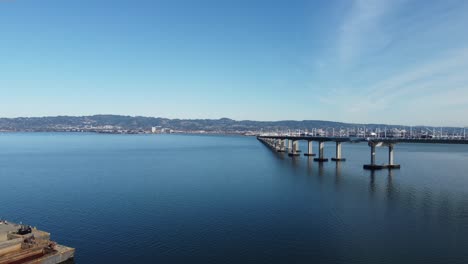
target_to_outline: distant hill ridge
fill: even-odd
[[[293,129],[306,129],[321,128],[325,129],[336,128],[353,128],[365,126],[370,129],[388,127],[386,128],[403,127],[409,126],[377,124],[361,124],[316,120],[307,120],[297,121],[293,120],[273,121],[262,121],[242,120],[238,121],[227,118],[213,119],[172,119],[157,117],[131,116],[115,115],[93,115],[91,116],[64,116],[34,117],[0,118],[0,131],[63,131],[70,128],[81,129],[93,127],[105,127],[105,126],[129,130],[149,130],[153,127],[157,126],[170,129],[184,131],[194,131],[198,130],[213,131],[237,132],[248,131],[258,131],[263,130],[268,131]],[[422,127],[433,128],[429,126],[417,126]]]

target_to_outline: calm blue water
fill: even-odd
[[[400,144],[395,147],[395,159],[403,168],[397,172],[380,171],[373,174],[361,168],[370,159],[367,144],[343,144],[343,156],[348,159],[338,167],[333,161],[320,166],[304,157],[295,160],[273,152],[252,137],[159,135],[37,134],[0,134],[0,216],[16,222],[22,221],[52,233],[54,240],[77,248],[76,263],[468,263],[468,146]],[[328,157],[333,156],[334,146],[330,143],[325,150]],[[383,163],[387,150],[382,148],[377,154]]]

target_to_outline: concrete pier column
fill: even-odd
[[[282,139],[278,139],[278,143],[277,152],[284,152],[285,144],[284,140]]]
[[[299,148],[298,146],[299,142],[297,140],[293,140],[292,143],[292,147],[290,153],[287,155],[292,156],[296,156],[301,155],[298,152]]]
[[[372,170],[372,171],[376,170],[380,170],[386,167],[383,165],[379,165],[375,164],[375,148],[377,144],[376,142],[369,141],[369,143],[368,144],[371,149],[371,163],[369,164],[364,165],[364,169],[368,170]]]
[[[341,152],[341,148],[342,142],[336,142],[336,157],[331,159],[334,161],[344,161],[347,159],[342,158]]]
[[[393,165],[394,163],[394,145],[391,144],[387,147],[389,147],[389,155],[388,157],[389,161],[389,165]]]
[[[324,142],[319,142],[319,157],[322,158],[324,157]]]
[[[292,143],[293,143],[291,139],[288,139],[288,151],[291,152],[292,152]]]
[[[315,156],[315,154],[313,152],[313,141],[308,141],[308,152],[303,154],[306,156]]]
[[[377,170],[386,168],[391,169],[399,169],[401,165],[395,164],[394,163],[393,154],[393,150],[394,144],[388,144],[384,144],[384,142],[372,142],[372,141],[367,144],[371,147],[371,163],[363,166],[365,168],[363,169],[373,170]],[[381,146],[383,145],[387,145],[389,148],[389,157],[388,155],[389,160],[389,164],[381,165],[377,165],[376,162],[376,156],[375,158],[376,152],[376,146]]]
[[[375,165],[376,149],[376,147],[374,143],[372,143],[371,145],[370,143],[371,151],[371,157],[370,162],[371,160],[371,165]]]
[[[362,167],[365,169],[372,170],[378,170],[386,168],[392,168],[392,166],[390,165],[380,165],[376,164],[376,148],[377,146],[381,146],[384,144],[381,142],[375,142],[370,141],[368,144],[370,148],[371,151],[370,152],[371,155],[370,160],[370,164],[367,164]]]
[[[324,158],[324,143],[325,142],[321,141],[319,143],[319,157],[314,159],[314,161],[323,162],[327,162],[328,160],[328,158]]]
[[[286,146],[286,140],[284,139],[282,139],[280,143],[280,152],[285,152]]]
[[[300,152],[299,145],[299,141],[293,141],[293,145],[294,153],[296,153]]]
[[[275,142],[275,149],[278,150],[279,150],[281,146],[280,143],[281,140],[280,139],[276,139]]]
[[[389,149],[388,159],[389,164],[386,166],[390,169],[399,169],[400,167],[400,165],[394,163],[394,145],[392,144],[390,144],[388,145]]]
[[[376,160],[375,158],[376,154],[376,144],[377,143],[369,141],[368,144],[370,148],[370,164],[365,164],[363,167],[364,169],[373,170],[371,171],[376,170],[382,169],[385,167],[382,165],[377,165],[375,164]]]

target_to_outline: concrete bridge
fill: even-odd
[[[315,157],[316,155],[313,151],[313,142],[318,142],[318,157],[314,158],[314,161],[321,162],[326,162],[329,160],[324,155],[324,146],[325,142],[333,142],[336,146],[335,150],[336,152],[335,157],[331,157],[331,161],[340,162],[347,160],[342,157],[342,142],[348,142],[357,143],[366,142],[370,148],[370,164],[363,165],[364,169],[372,170],[387,169],[399,169],[400,165],[394,163],[394,146],[399,143],[441,144],[468,144],[468,140],[464,139],[437,139],[429,138],[425,139],[419,138],[366,138],[340,137],[306,136],[301,136],[263,135],[256,138],[273,150],[279,152],[287,152],[289,157],[295,157],[300,155],[301,151],[299,148],[299,141],[307,141],[307,152],[303,155],[310,157]],[[388,164],[376,164],[376,147],[388,147]]]

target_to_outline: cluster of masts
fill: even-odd
[[[269,136],[307,136],[338,137],[378,138],[397,138],[420,139],[452,139],[461,140],[466,139],[466,128],[433,128],[419,127],[415,128],[411,127],[394,128],[396,127],[389,128],[385,127],[383,128],[379,127],[375,128],[358,127],[352,128],[339,128],[330,127],[326,128],[299,129],[293,130],[289,129],[264,132],[260,135]]]

